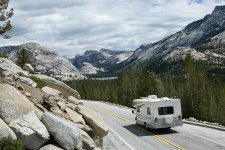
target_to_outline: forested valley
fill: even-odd
[[[132,107],[132,103],[133,99],[150,95],[156,95],[159,97],[175,97],[181,99],[183,118],[193,117],[199,120],[201,120],[213,122],[217,122],[225,125],[225,108],[224,110],[225,102],[225,83],[222,78],[215,76],[209,75],[204,65],[192,59],[192,58],[189,54],[183,62],[185,74],[181,75],[175,75],[165,74],[157,75],[142,68],[143,67],[138,67],[138,69],[129,69],[118,74],[118,79],[114,80],[78,80],[70,81],[66,82],[69,86],[77,90],[81,94],[82,99],[86,99],[100,101],[104,101],[119,104],[130,107]]]

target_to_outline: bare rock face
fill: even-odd
[[[62,93],[56,89],[51,88],[47,86],[46,86],[42,88],[42,91],[46,93],[47,94],[55,96],[62,97]]]
[[[69,96],[68,98],[68,102],[71,103],[78,105],[79,104],[79,100],[72,96]]]
[[[98,51],[94,50],[88,50],[82,55],[76,55],[76,57],[70,60],[77,68],[79,68],[81,73],[86,74],[95,74],[99,72],[103,72],[108,69],[107,67],[111,65],[115,65],[121,63],[129,58],[133,53],[134,52],[124,51],[119,51],[104,49],[102,49]]]
[[[82,148],[82,139],[81,134],[78,127],[77,127],[73,124],[67,121],[52,114],[48,112],[46,112],[42,115],[41,119],[44,124],[48,130],[51,135],[53,136],[57,143],[65,149],[68,150],[75,150],[73,149],[81,150]]]
[[[24,71],[18,66],[13,62],[10,60],[6,58],[0,58],[0,68],[4,70],[5,70],[4,73],[6,76],[13,75],[15,75],[19,73],[22,73],[27,76],[28,74],[28,72]]]
[[[85,125],[85,121],[83,119],[81,115],[71,109],[67,107],[66,110],[67,113],[70,117],[73,122]]]
[[[32,64],[25,64],[23,67],[24,70],[30,72],[30,73],[34,73],[34,68],[30,65]]]
[[[12,121],[22,116],[27,114],[32,111],[36,111],[34,112],[39,116],[41,116],[42,112],[35,107],[33,103],[29,101],[25,95],[24,95],[18,90],[14,87],[10,85],[6,84],[0,84],[0,110],[1,118],[8,124]]]
[[[64,150],[54,145],[50,144],[47,145],[39,149],[40,150]]]
[[[20,49],[24,48],[27,49],[28,54],[33,64],[35,71],[48,75],[60,80],[82,79],[86,78],[81,74],[77,68],[70,63],[68,59],[65,58],[60,56],[56,53],[49,50],[45,47],[41,46],[40,44],[34,43],[27,43],[22,45],[14,46],[7,46],[0,48],[3,52],[5,51],[8,55],[10,60],[14,61],[14,63],[17,59],[17,53]]]
[[[19,138],[23,141],[24,144],[27,149],[33,149],[35,150],[39,148],[46,142],[49,140],[50,136],[46,128],[33,111],[28,114],[21,117],[11,122],[9,125],[14,131],[18,137]]]
[[[80,99],[80,97],[79,93],[75,90],[71,88],[67,85],[66,84],[51,77],[45,75],[39,74],[35,74],[32,76],[34,76],[46,82],[49,87],[56,88],[62,92],[64,97],[73,96],[78,99]]]
[[[37,85],[38,84],[29,78],[25,77],[18,77],[18,81],[19,79],[20,81],[28,84],[32,86],[32,87],[36,87]]]
[[[17,139],[16,135],[15,134],[12,130],[13,129],[10,129],[6,123],[1,119],[0,120],[0,138],[7,137],[9,136],[13,138],[13,139]]]
[[[76,109],[77,112],[81,114],[85,121],[86,122],[92,127],[93,131],[95,134],[96,135],[100,137],[103,137],[107,135],[109,130],[107,126],[104,122],[102,118],[94,111],[84,106],[80,106],[80,104]]]

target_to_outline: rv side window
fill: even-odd
[[[147,115],[151,115],[151,108],[149,107],[147,107]]]
[[[138,105],[137,110],[137,112],[140,113],[140,107]]]
[[[159,115],[165,115],[170,114],[174,114],[174,108],[171,106],[167,107],[159,107],[158,110]]]

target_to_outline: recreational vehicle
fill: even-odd
[[[181,126],[183,125],[182,118],[181,106],[180,99],[176,99],[165,97],[159,98],[158,99],[156,95],[151,95],[147,97],[142,97],[138,99],[133,100],[133,106],[136,110],[136,114],[135,121],[136,119],[136,124],[145,126],[145,128],[157,129],[162,128],[169,128],[177,126]]]

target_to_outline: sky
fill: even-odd
[[[81,54],[88,50],[98,50],[102,48],[117,50],[134,50],[143,44],[155,42],[182,29],[188,24],[194,21],[202,18],[213,11],[214,7],[218,5],[225,5],[225,0],[10,0],[10,8],[14,8],[14,15],[11,19],[13,29],[9,33],[11,36],[11,40],[1,39],[1,45],[17,45],[29,42],[35,42],[47,47],[52,50],[63,56],[71,58],[77,54]]]

